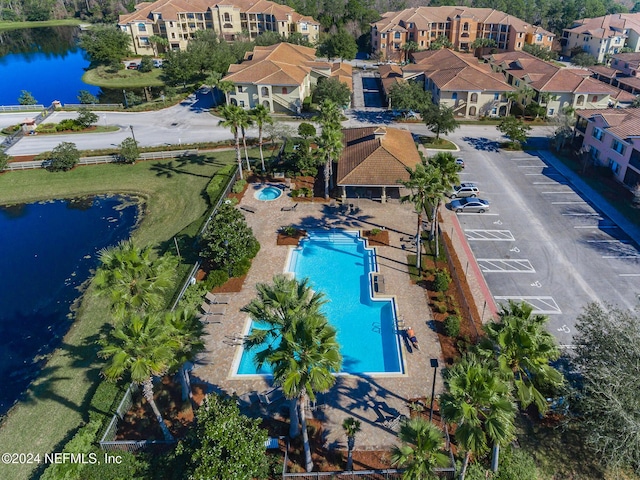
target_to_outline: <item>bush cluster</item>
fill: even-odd
[[[434,289],[439,292],[443,292],[447,291],[451,282],[451,277],[449,273],[446,269],[439,269],[435,274],[434,285]]]
[[[444,322],[444,329],[447,336],[452,337],[457,337],[460,332],[460,318],[455,315],[449,315]]]

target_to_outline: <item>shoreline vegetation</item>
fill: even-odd
[[[140,199],[140,216],[132,237],[139,246],[152,245],[159,253],[172,249],[174,237],[188,249],[210,208],[206,193],[210,184],[222,192],[230,178],[226,172],[235,165],[235,151],[212,152],[188,158],[145,161],[130,165],[110,164],[76,168],[65,173],[51,173],[45,170],[28,170],[11,172],[0,176],[1,204],[11,204],[95,195],[116,194],[134,196]],[[97,340],[101,332],[111,321],[106,300],[97,296],[90,278],[88,286],[79,300],[74,321],[58,348],[50,354],[38,377],[0,423],[0,450],[5,452],[38,453],[59,452],[80,427],[90,419],[92,398],[101,381],[99,373],[102,363],[97,357]],[[1,464],[0,477],[14,480],[34,478],[34,472],[44,466],[35,464],[15,465]],[[185,276],[190,266],[191,258],[186,258],[180,268],[180,275]],[[254,159],[257,153],[253,148],[250,154]],[[218,176],[223,176],[225,181],[219,181]]]
[[[18,22],[0,21],[0,32],[18,29],[46,27],[69,26],[79,26],[86,23],[78,19],[71,18],[69,19],[65,19],[41,21],[24,21]]]
[[[100,65],[86,71],[82,77],[82,81],[88,84],[105,88],[119,89],[120,88],[134,88],[157,87],[165,86],[165,82],[159,78],[162,74],[162,68],[155,68],[149,72],[143,72],[127,69],[117,70],[112,67],[108,67]]]

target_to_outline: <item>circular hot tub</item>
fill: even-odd
[[[283,193],[281,189],[273,186],[269,186],[259,190],[259,191],[254,194],[255,198],[261,201],[271,201],[275,200],[280,197]]]

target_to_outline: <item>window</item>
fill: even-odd
[[[139,23],[138,26],[138,30],[141,32],[146,32],[146,25],[143,23]]]
[[[618,153],[622,155],[623,155],[625,150],[625,146],[619,141],[617,139],[613,139],[611,146],[612,149]]]
[[[474,103],[476,103],[478,99],[478,94],[476,93],[472,93],[471,95],[471,99],[470,101]]]
[[[231,20],[230,14],[227,12],[225,12],[223,18],[224,22],[230,22]]]
[[[246,103],[242,100],[239,101],[239,106],[244,108],[245,104]]]
[[[261,89],[261,95],[264,96],[269,96],[269,91],[268,87],[263,86]]]
[[[287,87],[282,87],[282,94],[286,94],[284,95],[288,94],[288,90]]]
[[[400,48],[400,43],[394,43],[394,48],[395,50],[399,50]]]
[[[498,93],[494,93],[494,101],[498,101],[500,97],[500,94]]]
[[[491,115],[497,115],[497,108],[493,108],[491,111]]]
[[[617,175],[618,174],[620,170],[620,166],[617,162],[610,158],[608,160],[608,164],[609,168],[613,171],[613,173]]]
[[[307,23],[301,23],[301,30],[303,31],[307,31],[308,29]]]
[[[140,37],[139,40],[141,46],[148,46],[149,44],[149,38],[147,37]]]
[[[593,146],[591,146],[590,149],[590,153],[592,157],[593,158],[597,160],[599,159],[600,152]]]
[[[604,133],[603,130],[597,127],[594,127],[592,132],[592,136],[597,140],[602,140],[603,134]]]
[[[543,35],[541,34],[537,34],[536,37],[536,41],[541,42],[543,39]]]
[[[552,108],[551,107],[548,111],[548,116],[553,116],[555,110]]]
[[[239,86],[241,85],[237,86],[237,93],[243,93],[244,89],[243,86]]]
[[[471,116],[475,116],[476,114],[476,107],[474,106],[472,107],[470,107],[469,111],[469,115]]]
[[[469,30],[469,25],[466,21],[463,25],[463,29],[462,30],[466,32],[470,31]]]
[[[384,33],[382,33],[381,36],[384,40],[386,38],[386,34]]]
[[[599,97],[596,95],[594,96],[593,97],[592,102],[597,102]]]
[[[401,36],[400,32],[395,32],[394,37],[396,39],[400,39],[401,37]]]

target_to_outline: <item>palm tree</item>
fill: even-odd
[[[168,46],[169,42],[166,38],[157,35],[153,35],[149,37],[149,42],[151,43],[154,55],[154,56],[158,57],[159,51],[158,46],[160,45],[164,47]]]
[[[434,472],[434,468],[446,466],[449,462],[448,456],[442,452],[444,441],[442,433],[436,426],[421,417],[416,417],[402,423],[400,428],[399,437],[403,444],[392,448],[391,457],[392,465],[397,465],[406,468],[403,475],[404,480],[425,480],[438,478]]]
[[[255,321],[264,327],[255,328],[245,341],[245,346],[250,349],[259,346],[267,346],[256,354],[256,363],[259,368],[266,363],[273,368],[274,384],[281,386],[285,397],[290,400],[290,437],[295,438],[298,434],[298,422],[301,423],[307,471],[311,471],[313,467],[306,425],[305,409],[299,405],[305,405],[308,399],[315,401],[315,392],[326,392],[336,382],[332,373],[339,371],[343,362],[336,339],[336,332],[319,310],[324,301],[324,295],[311,290],[307,280],[298,281],[281,275],[276,275],[272,285],[261,284],[257,286],[258,296],[242,309]]]
[[[348,417],[343,421],[342,426],[347,436],[348,455],[347,462],[346,470],[350,472],[353,468],[353,460],[352,455],[355,444],[355,435],[360,431],[361,427],[361,422],[352,417]]]
[[[450,190],[452,185],[456,185],[460,183],[459,173],[462,168],[456,163],[455,158],[450,152],[439,152],[428,161],[439,169],[441,183],[439,195],[436,195],[433,199],[433,207],[431,231],[431,239],[437,237],[438,216],[438,212],[443,196]],[[439,255],[439,243],[436,238],[435,247],[435,253],[436,259]]]
[[[465,452],[465,456],[460,478],[463,479],[472,453],[476,455],[486,452],[491,444],[495,446],[503,445],[512,439],[514,434],[514,419],[516,409],[511,396],[511,385],[497,367],[488,362],[468,353],[450,368],[445,371],[445,384],[447,392],[441,395],[440,402],[443,417],[446,421],[457,425],[455,436],[458,443]]]
[[[332,165],[334,161],[338,161],[344,146],[342,142],[342,131],[329,126],[323,128],[321,135],[318,138],[318,145],[317,154],[319,162],[324,166],[324,191],[325,199],[329,199],[330,184],[332,180]]]
[[[517,101],[519,97],[519,93],[520,92],[516,91],[505,92],[505,96],[507,100],[507,106],[505,114],[506,116],[510,115],[511,110],[512,106],[514,100]]]
[[[264,172],[265,168],[263,150],[263,128],[265,124],[273,124],[273,120],[268,109],[263,105],[257,105],[250,113],[251,117],[258,127],[259,141],[259,146],[261,162],[262,172]]]
[[[98,354],[102,358],[110,359],[102,371],[106,379],[113,382],[118,381],[128,372],[132,382],[142,385],[143,395],[151,407],[162,430],[165,440],[173,442],[173,436],[169,431],[155,402],[153,394],[153,377],[166,374],[170,368],[177,346],[169,334],[167,325],[163,322],[160,313],[144,314],[133,313],[126,321],[114,328],[108,339],[102,342],[102,348]]]
[[[99,253],[101,264],[96,273],[94,283],[98,294],[108,296],[112,303],[112,308],[116,319],[124,319],[129,313],[134,312],[142,313],[161,310],[165,305],[167,292],[173,287],[176,273],[177,259],[167,254],[154,260],[151,259],[151,247],[146,247],[142,249],[138,247],[130,240],[126,240],[113,247],[102,249]]]
[[[246,112],[240,107],[232,104],[228,104],[221,107],[219,111],[223,118],[219,123],[219,125],[230,128],[231,132],[234,136],[236,156],[239,169],[240,179],[243,179],[240,147],[239,138],[240,140],[239,130],[241,125],[244,121],[244,116],[246,116]]]
[[[421,163],[417,164],[413,170],[409,167],[405,167],[409,175],[409,180],[405,181],[399,181],[403,186],[410,189],[411,193],[400,198],[401,203],[412,203],[418,216],[418,220],[416,238],[416,267],[419,271],[421,267],[421,234],[423,219],[423,215],[441,190],[441,185],[440,174],[437,168],[427,162],[426,159],[422,159]]]
[[[412,52],[418,51],[420,47],[418,43],[414,41],[408,41],[403,45],[402,46],[402,50],[404,51],[405,57],[405,62],[409,62],[409,57]]]
[[[516,395],[523,409],[534,403],[543,416],[548,408],[544,395],[537,389],[541,385],[560,387],[564,381],[562,374],[548,363],[558,358],[560,354],[555,338],[545,329],[548,317],[541,315],[532,315],[533,307],[525,302],[517,303],[510,299],[507,305],[501,305],[499,315],[501,321],[488,323],[484,327],[486,339],[480,346],[480,351],[496,357],[501,368],[512,377]]]
[[[330,100],[324,100],[320,106],[320,113],[318,121],[322,128],[330,128],[339,129],[341,128],[342,114],[340,109],[338,105],[334,102]]]
[[[247,110],[241,109],[242,113],[240,116],[240,121],[239,126],[240,126],[243,145],[245,156],[247,171],[251,170],[248,154],[248,148],[247,150],[246,140],[245,129],[252,125],[253,123],[249,113]]]
[[[174,353],[172,370],[177,367],[182,389],[182,400],[184,401],[188,398],[192,398],[192,394],[189,375],[185,369],[185,364],[193,360],[198,353],[204,350],[204,343],[202,339],[204,332],[202,323],[193,310],[182,309],[177,311],[166,312],[163,318],[168,330],[170,336],[175,342],[177,349]]]

